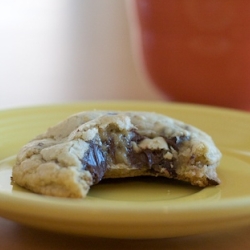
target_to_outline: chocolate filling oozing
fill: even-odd
[[[93,178],[93,184],[96,184],[101,181],[109,165],[122,163],[135,168],[143,168],[147,167],[149,172],[156,175],[161,172],[167,170],[171,177],[176,177],[176,158],[175,156],[178,152],[178,145],[183,141],[188,139],[185,137],[178,137],[167,138],[162,136],[168,145],[168,149],[145,149],[135,150],[133,145],[138,145],[145,139],[149,138],[144,136],[133,130],[131,131],[118,131],[116,127],[111,127],[103,131],[99,131],[100,138],[97,140],[89,141],[89,149],[84,156],[82,160],[83,168],[89,171]]]
[[[143,167],[147,167],[151,173],[155,173],[156,174],[162,172],[162,170],[166,169],[169,173],[171,177],[176,177],[175,165],[176,159],[173,155],[173,151],[178,152],[177,139],[176,137],[168,138],[162,136],[168,145],[169,150],[163,149],[155,149],[157,150],[148,149],[140,150],[139,152],[135,152],[131,147],[128,153],[128,156],[132,165],[137,167],[139,168]],[[138,134],[139,133],[134,132],[134,135],[131,141],[136,143],[137,145],[142,141],[146,138],[145,137]],[[164,157],[168,154],[168,152],[171,157]]]
[[[97,144],[92,141],[90,141],[89,144],[89,149],[82,160],[83,168],[84,169],[88,170],[91,174],[93,179],[93,184],[100,182],[105,173],[107,168],[107,162],[106,157],[103,151],[101,146]]]

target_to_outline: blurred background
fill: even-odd
[[[58,103],[76,101],[117,99],[130,100],[159,100],[163,99],[162,95],[137,72],[133,60],[126,9],[125,0],[110,0],[106,1],[94,0],[21,0],[0,0],[0,109],[34,105]]]

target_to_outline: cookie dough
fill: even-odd
[[[13,182],[36,193],[52,196],[82,198],[86,197],[90,187],[105,178],[118,178],[138,176],[162,176],[188,182],[193,185],[204,187],[211,185],[216,185],[220,183],[216,170],[222,155],[209,135],[194,127],[161,114],[145,112],[126,112],[90,111],[76,114],[57,124],[22,147],[17,156],[16,163],[13,167],[12,176]]]

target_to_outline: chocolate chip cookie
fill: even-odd
[[[105,178],[119,178],[139,176],[162,176],[188,182],[193,185],[204,187],[211,185],[216,185],[220,183],[216,170],[222,155],[209,135],[194,127],[161,114],[145,112],[123,112],[101,111],[90,111],[76,114],[57,124],[22,147],[17,156],[16,163],[13,167],[12,176],[13,182],[36,193],[53,196],[82,198],[86,196],[90,187]]]

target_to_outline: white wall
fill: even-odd
[[[0,0],[0,109],[12,107],[72,101],[87,100],[130,99],[159,99],[160,95],[155,89],[138,75],[133,62],[129,36],[129,31],[124,0],[110,0],[106,1],[92,0],[21,0]]]

